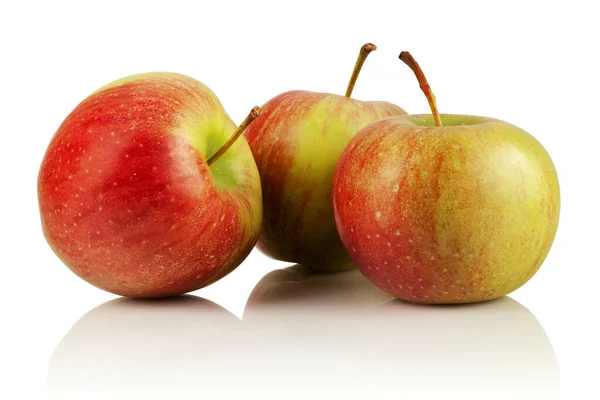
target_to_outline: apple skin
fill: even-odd
[[[213,92],[201,83],[187,76],[171,73],[150,73],[128,77],[109,84],[88,97],[76,107],[60,126],[49,145],[39,171],[38,196],[43,232],[53,251],[77,275],[93,285],[115,294],[132,297],[164,297],[196,290],[217,280],[237,267],[254,246],[259,234],[262,215],[260,180],[254,160],[245,139],[241,138],[220,158],[208,168],[207,156],[215,153],[236,128]]]
[[[354,134],[369,123],[388,116],[406,114],[400,107],[387,102],[365,102],[333,94],[304,91],[290,91],[274,97],[262,107],[263,112],[245,132],[257,164],[262,182],[264,217],[258,248],[265,254],[275,259],[302,264],[317,272],[333,272],[354,268],[337,234],[331,202],[331,188],[334,170],[339,157]]]
[[[489,300],[510,293],[528,281],[540,267],[551,247],[558,225],[560,201],[557,173],[548,153],[530,134],[508,123],[489,118],[454,115],[441,115],[445,127],[435,127],[431,114],[388,118],[371,124],[356,135],[343,154],[336,169],[333,187],[333,200],[336,223],[342,240],[360,271],[379,288],[398,298],[417,303],[465,303]]]

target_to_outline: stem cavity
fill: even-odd
[[[424,74],[417,62],[409,52],[404,51],[400,53],[399,58],[401,60],[412,69],[415,74],[418,81],[421,89],[424,93],[428,101],[435,123],[437,127],[442,127],[443,125],[442,121],[439,114],[436,103],[436,98],[432,91]]]
[[[226,152],[235,142],[243,132],[250,124],[256,118],[261,115],[262,111],[261,107],[255,106],[246,118],[235,131],[225,144],[215,153],[209,158],[207,162],[208,166],[212,164]]]

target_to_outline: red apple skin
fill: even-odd
[[[542,146],[528,133],[508,123],[483,117],[442,115],[445,127],[436,128],[430,115],[387,118],[369,125],[356,135],[341,157],[336,170],[333,189],[333,200],[336,223],[342,240],[360,271],[379,288],[398,298],[417,303],[465,303],[489,300],[508,294],[528,281],[540,267],[549,251],[557,229],[560,204],[557,174],[552,161]]]
[[[316,272],[333,272],[354,268],[339,238],[335,225],[331,201],[331,186],[336,163],[350,139],[364,126],[383,117],[406,114],[399,106],[386,102],[365,102],[333,94],[304,91],[290,91],[274,97],[262,107],[263,112],[245,132],[246,137],[254,155],[262,181],[264,217],[258,247],[263,253],[275,259],[302,264]]]
[[[43,232],[52,249],[75,274],[97,287],[116,294],[132,297],[165,297],[196,290],[217,280],[236,268],[252,249],[258,237],[262,212],[259,176],[248,145],[243,138],[209,168],[205,161],[207,152],[213,154],[226,140],[236,128],[213,93],[198,81],[182,75],[167,73],[153,73],[132,76],[108,85],[87,98],[75,108],[58,129],[47,150],[39,171],[38,194]]]

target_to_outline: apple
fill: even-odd
[[[254,246],[259,234],[262,215],[260,178],[246,139],[235,140],[261,111],[257,106],[237,130],[214,93],[197,80],[176,73],[149,73],[127,77],[104,86],[81,102],[63,122],[49,144],[39,171],[38,196],[43,232],[53,251],[77,275],[97,287],[119,295],[134,297],[164,297],[196,290],[221,278],[238,266]]]
[[[518,127],[496,119],[462,115],[440,115],[435,104],[435,98],[420,68],[409,53],[403,52],[400,57],[414,70],[431,106],[432,115],[416,115],[387,118],[369,125],[355,136],[342,155],[336,169],[333,187],[333,204],[336,222],[342,241],[359,270],[378,287],[397,298],[417,303],[466,303],[488,300],[508,294],[527,282],[538,270],[549,251],[557,230],[560,204],[559,187],[556,170],[547,152],[535,138]]]
[[[263,192],[264,217],[258,247],[263,253],[275,259],[302,264],[316,271],[327,272],[345,270],[353,267],[337,233],[331,203],[331,186],[336,163],[350,139],[362,128],[372,122],[387,116],[406,114],[400,107],[387,102],[362,102],[350,97],[359,72],[368,54],[377,48],[372,44],[365,44],[361,49],[345,96],[296,90],[281,94],[268,101],[262,108],[263,112],[245,133],[259,169]]]

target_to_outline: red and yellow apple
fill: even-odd
[[[252,249],[258,237],[262,214],[260,178],[246,139],[232,140],[241,132],[232,121],[213,92],[201,83],[187,76],[171,73],[150,73],[128,77],[111,83],[92,94],[77,106],[59,127],[47,150],[39,171],[38,194],[43,232],[52,249],[73,272],[95,286],[116,294],[134,297],[162,297],[193,291],[214,282],[236,268]],[[254,110],[243,125],[247,125],[258,112]]]
[[[438,115],[435,100],[417,64],[407,52],[400,57],[415,70],[432,106],[433,115],[416,115],[387,118],[369,125],[357,134],[343,153],[336,170],[333,187],[333,204],[337,226],[343,243],[361,272],[381,289],[400,299],[420,303],[464,303],[488,300],[505,295],[527,282],[539,268],[549,251],[557,230],[560,203],[559,188],[556,170],[547,152],[535,138],[516,126],[491,118],[457,115]]]
[[[262,107],[263,112],[245,133],[259,169],[263,193],[264,217],[258,247],[265,254],[275,259],[303,264],[316,271],[337,271],[351,268],[352,265],[336,231],[331,202],[331,185],[336,164],[343,150],[357,131],[372,122],[387,116],[406,114],[400,107],[387,102],[364,102],[349,98],[358,74],[369,52],[375,50],[375,45],[367,44],[362,48],[345,96],[296,90],[284,93],[270,100]]]

